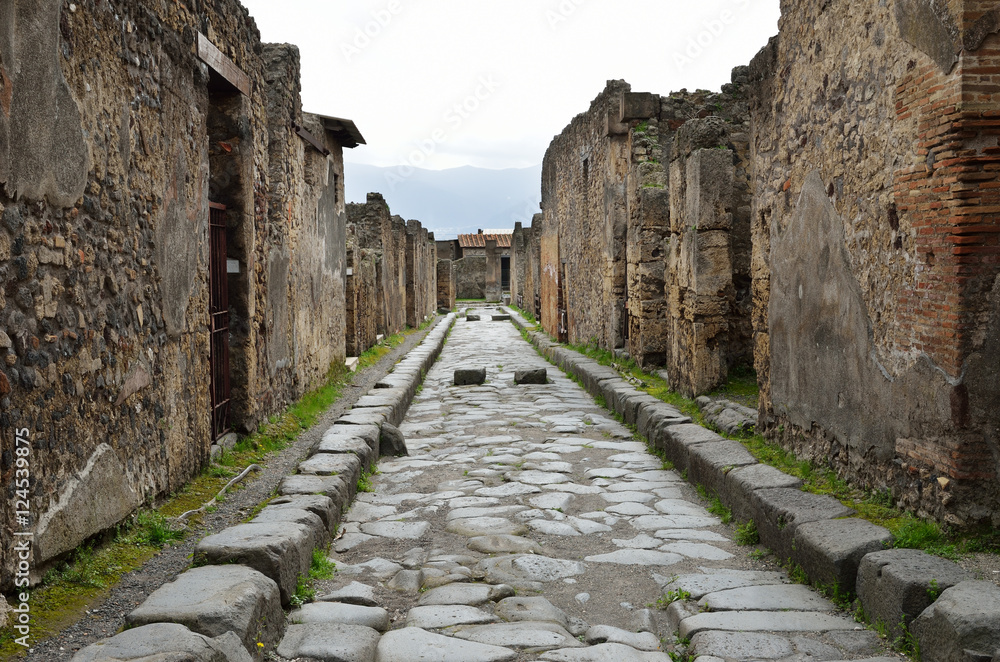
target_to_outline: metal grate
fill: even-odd
[[[209,221],[210,237],[210,346],[212,426],[213,441],[229,431],[229,417],[231,390],[230,385],[229,344],[229,313],[227,269],[226,206],[210,202],[210,217]]]

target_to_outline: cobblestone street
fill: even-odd
[[[617,661],[688,659],[712,662],[719,660],[902,660],[882,650],[879,639],[810,588],[790,582],[785,573],[753,561],[732,540],[732,529],[708,512],[694,490],[561,371],[542,359],[509,322],[492,321],[488,309],[479,321],[458,320],[401,426],[410,455],[380,460],[371,491],[358,494],[331,552],[338,569],[334,579],[320,583],[317,601],[292,612],[278,654],[284,658],[402,662],[421,660],[480,661],[496,660]],[[454,386],[456,368],[486,368],[485,384]],[[515,370],[547,368],[548,384],[515,384]]]

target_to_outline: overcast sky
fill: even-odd
[[[626,79],[634,90],[665,94],[682,88],[718,90],[729,78],[732,67],[747,63],[777,30],[778,0],[241,0],[255,18],[264,41],[295,43],[302,55],[302,94],[304,110],[353,119],[368,143],[346,153],[346,161],[384,166],[408,165],[436,169],[470,165],[489,168],[525,167],[540,164],[547,145],[578,113],[583,112],[609,79]]]

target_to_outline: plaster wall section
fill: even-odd
[[[1000,522],[998,422],[996,379],[984,376],[998,364],[1000,225],[998,120],[1000,41],[996,3],[974,0],[934,3],[924,0],[891,0],[883,4],[783,2],[779,33],[750,66],[754,332],[755,360],[762,387],[761,414],[767,434],[873,491],[888,490],[906,509],[959,526]]]

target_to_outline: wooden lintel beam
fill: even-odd
[[[217,48],[204,34],[198,33],[197,53],[199,58],[221,77],[239,91],[246,96],[250,96],[251,87],[248,75],[244,72],[230,59]]]

